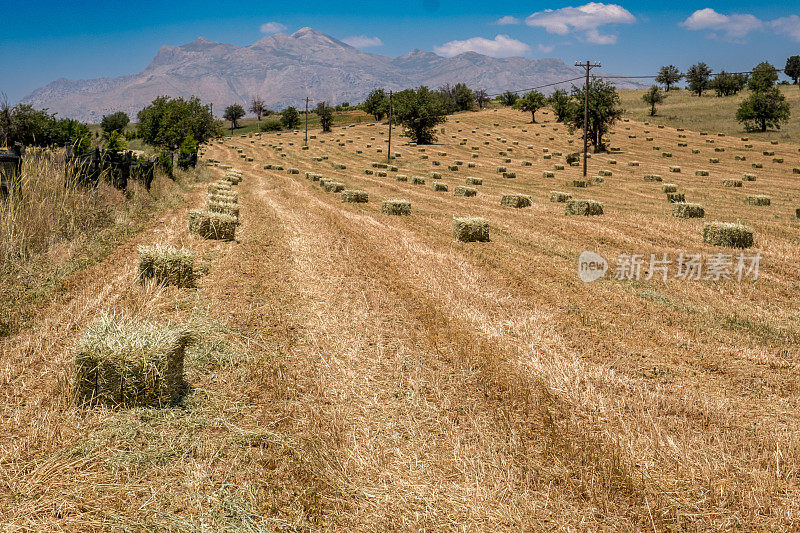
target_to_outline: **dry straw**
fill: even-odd
[[[381,213],[389,215],[411,215],[411,204],[408,200],[394,199],[382,201],[381,208]]]
[[[127,318],[116,318],[105,315],[94,323],[75,346],[74,391],[75,402],[80,406],[103,405],[115,407],[157,407],[171,405],[178,401],[184,389],[183,373],[185,349],[195,338],[195,334],[190,331],[159,326],[151,323],[139,323]]]
[[[187,249],[178,249],[168,246],[154,245],[156,246],[139,246],[139,252],[138,275],[140,280],[153,279],[163,285],[173,285],[184,288],[194,287],[195,281],[195,274],[194,265],[195,253]]]
[[[238,222],[236,218],[229,215],[207,211],[191,211],[189,214],[189,232],[207,239],[229,240],[233,240],[235,236],[235,232]]]
[[[565,205],[565,215],[579,215],[590,216],[601,215],[604,213],[602,204],[594,200],[583,200],[569,199]]]
[[[486,219],[478,217],[454,217],[453,222],[453,234],[455,239],[462,242],[489,242],[489,223]]]
[[[705,224],[703,232],[703,239],[706,243],[718,246],[741,248],[747,248],[753,246],[753,231],[750,227],[737,223],[711,222]]]
[[[530,196],[525,195],[521,194],[504,194],[501,199],[500,205],[504,206],[508,206],[516,208],[521,208],[528,207],[532,205],[532,201]]]
[[[356,190],[346,189],[342,191],[341,198],[341,202],[352,203],[367,203],[369,200],[369,196],[367,192],[362,190]]]

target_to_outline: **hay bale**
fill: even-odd
[[[501,199],[500,205],[504,206],[508,206],[516,208],[521,208],[528,207],[532,205],[532,201],[530,196],[521,194],[504,194]]]
[[[717,158],[711,158],[710,157],[709,162],[713,164],[719,163],[720,160]]]
[[[454,190],[454,196],[461,197],[475,197],[477,194],[477,189],[475,188],[463,186],[456,186]]]
[[[338,193],[345,189],[345,184],[341,182],[331,181],[327,181],[324,186],[324,190],[327,192]]]
[[[554,166],[554,170],[558,171],[562,171],[565,170],[565,165],[561,164],[555,164]]]
[[[447,192],[448,190],[448,185],[445,183],[440,182],[436,181],[438,182],[433,182],[433,190],[437,192]]]
[[[383,214],[394,215],[411,215],[411,203],[406,200],[393,199],[383,201],[381,205],[381,211]]]
[[[653,174],[647,174],[645,175],[644,176],[644,181],[649,182],[661,182],[663,178],[659,175]]]
[[[584,180],[572,180],[569,184],[574,187],[583,188],[589,187],[588,186],[588,182]]]
[[[403,174],[397,174],[396,177],[396,181],[401,182],[407,182],[408,180],[408,176]]]
[[[169,246],[154,245],[156,246],[142,246],[138,248],[139,253],[138,274],[140,281],[148,279],[155,279],[159,284],[170,285],[186,288],[194,287],[195,281],[194,261],[196,253],[187,249],[179,249]]]
[[[704,218],[705,214],[703,206],[701,204],[681,202],[675,202],[673,208],[673,216],[680,218]]]
[[[467,177],[465,181],[466,185],[474,185],[478,186],[482,185],[483,181],[482,178],[472,177]]]
[[[628,166],[633,167],[637,167],[641,164],[637,161],[630,161],[629,163],[628,161]]]
[[[138,323],[126,318],[116,318],[105,315],[93,323],[74,348],[74,399],[79,406],[105,405],[112,407],[159,407],[171,405],[177,402],[185,388],[183,373],[185,348],[196,339],[193,332],[147,323]]]
[[[756,175],[752,174],[745,173],[743,176],[743,181],[756,181],[757,177]]]
[[[552,171],[544,171],[543,174],[543,178],[553,178],[555,177],[555,173]]]
[[[581,200],[571,199],[566,201],[565,208],[565,215],[573,215],[594,216],[603,214],[603,207],[601,203],[594,200]]]
[[[747,197],[746,202],[748,205],[761,206],[767,206],[771,205],[771,197],[764,195],[755,195]]]
[[[550,191],[550,201],[552,202],[563,203],[568,201],[572,199],[572,195],[569,193],[557,191]]]
[[[429,177],[432,179],[440,179],[442,178],[442,174],[437,172],[429,172]]]
[[[613,172],[608,170],[599,170],[598,172],[598,176],[605,177],[611,177],[613,174]]]
[[[362,190],[358,190],[344,189],[341,194],[341,201],[347,203],[367,203],[369,200],[369,196],[367,192]]]
[[[453,235],[456,240],[463,242],[489,242],[489,224],[486,219],[477,217],[454,217],[453,222]]]
[[[742,187],[742,182],[741,180],[731,179],[726,179],[721,183],[725,187],[733,187],[735,188]]]
[[[663,184],[662,187],[662,192],[666,193],[670,193],[677,192],[677,185],[668,183],[669,184]]]
[[[667,199],[670,203],[674,203],[685,202],[685,193],[670,192],[666,194]]]
[[[216,201],[209,199],[207,206],[208,211],[212,212],[225,214],[233,217],[238,219],[239,215],[239,208],[238,204],[231,202],[220,201]]]
[[[235,236],[235,230],[239,220],[229,215],[208,211],[190,211],[189,216],[189,232],[207,239],[228,240],[233,240]]]
[[[677,166],[670,166],[668,170],[672,173],[681,173],[681,167]]]
[[[696,176],[705,177],[709,176],[709,171],[705,170],[697,170],[695,173]]]
[[[750,227],[737,223],[711,222],[705,224],[703,232],[703,238],[704,242],[712,245],[739,248],[747,248],[753,246],[753,231]]]
[[[503,178],[510,179],[514,179],[517,177],[515,172],[503,172],[502,175]]]
[[[424,177],[414,176],[411,183],[414,185],[424,185],[426,181]]]
[[[662,152],[662,154],[661,154],[663,158],[670,158],[672,157],[672,153],[670,152]]]

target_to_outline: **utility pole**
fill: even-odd
[[[584,120],[584,140],[583,163],[583,177],[587,178],[587,163],[588,141],[588,106],[589,84],[589,75],[591,68],[598,68],[602,65],[598,62],[591,63],[588,59],[585,63],[576,62],[574,66],[585,68],[585,85]]]
[[[308,111],[309,97],[306,97],[305,102],[305,137],[304,146],[308,146]]]
[[[392,123],[393,97],[392,91],[390,89],[389,98],[389,112],[388,114],[389,126],[388,147],[387,162],[391,164],[391,145]]]

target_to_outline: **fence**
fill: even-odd
[[[20,189],[20,178],[22,159],[24,151],[20,144],[16,144],[8,150],[0,150],[0,197],[8,195],[11,191]]]

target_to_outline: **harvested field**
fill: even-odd
[[[571,154],[578,139],[541,110],[534,128],[527,113],[492,109],[450,116],[436,146],[414,146],[393,137],[394,164],[409,182],[362,172],[386,154],[385,124],[365,122],[322,135],[302,150],[302,132],[260,133],[253,144],[235,137],[206,147],[207,156],[242,170],[237,201],[242,214],[234,242],[194,238],[186,224],[188,210],[204,206],[208,182],[191,184],[190,202],[97,265],[76,273],[30,325],[0,340],[3,425],[0,446],[0,525],[11,530],[281,530],[654,531],[797,530],[800,516],[800,399],[798,357],[800,318],[796,311],[800,187],[791,168],[800,167],[798,145],[714,136],[632,122],[620,122],[610,140],[615,147],[613,176],[586,189],[553,190],[583,179],[579,166],[552,171],[558,153]],[[191,325],[203,334],[184,354],[186,389],[175,408],[76,408],[70,397],[69,376],[74,375],[74,348],[104,311],[127,314],[147,323]],[[157,243],[193,250],[209,267],[192,290],[137,281],[138,247]],[[650,257],[696,255],[707,263],[729,257],[735,267],[740,253],[761,255],[759,281],[730,277],[692,279],[647,274]],[[585,250],[599,254],[613,267],[624,253],[645,257],[640,280],[608,275],[588,284],[578,276],[578,259]],[[483,181],[478,195],[468,199],[413,184],[438,171],[446,182],[465,182],[445,164],[474,160],[470,175]],[[645,175],[666,175],[672,163],[687,171],[668,175],[688,203],[668,203],[660,182],[642,180]],[[746,173],[766,149],[785,164],[765,158],[758,179],[730,189],[722,181]],[[324,188],[331,182],[367,194],[370,202],[347,204]],[[719,224],[706,231],[705,219],[751,228],[752,247]],[[531,208],[514,210],[500,204],[506,194],[530,197]],[[590,178],[611,164],[603,153],[589,159]],[[695,203],[703,206],[705,220],[676,215]],[[747,196],[769,196],[770,207],[747,204]],[[602,206],[603,216],[565,216],[565,209],[588,215]],[[420,156],[442,152],[442,166]],[[221,167],[207,167],[217,181],[225,175]],[[671,159],[652,149],[654,143],[671,151]],[[571,199],[576,190],[595,202]],[[517,179],[502,179],[501,165]]]

